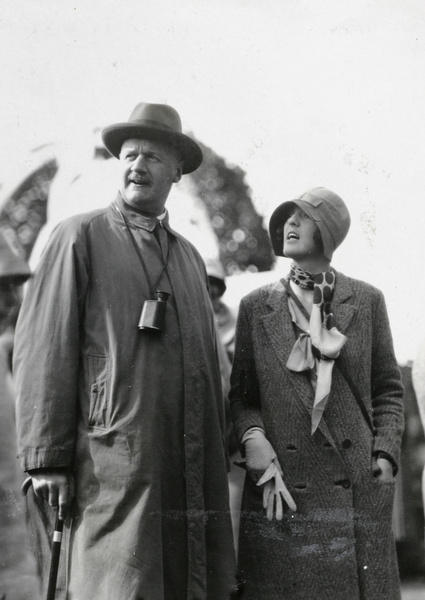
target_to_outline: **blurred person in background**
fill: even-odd
[[[225,405],[227,438],[230,455],[234,454],[237,450],[237,445],[233,429],[233,425],[230,413],[230,408],[228,399],[228,395],[230,388],[230,376],[234,351],[234,345],[236,322],[236,317],[227,305],[221,299],[226,289],[225,274],[221,261],[217,259],[206,258],[205,263],[208,279],[208,287],[216,323],[218,335],[218,352],[222,382],[223,396]]]
[[[392,524],[395,476],[398,469],[403,425],[403,389],[396,359],[383,294],[373,286],[346,276],[331,267],[332,254],[348,234],[350,218],[346,205],[338,195],[325,188],[314,188],[294,200],[277,206],[270,220],[270,235],[275,254],[293,259],[290,274],[276,283],[260,288],[243,298],[239,311],[230,398],[236,433],[244,452],[247,472],[242,505],[239,545],[239,569],[243,587],[242,599],[251,600],[303,600],[308,597],[317,600],[395,600],[400,598],[399,578]]]
[[[21,286],[31,275],[30,269],[21,252],[14,231],[6,227],[0,229],[0,335],[4,334],[5,331],[14,329],[22,298]]]
[[[425,433],[425,340],[421,342],[412,366],[412,381],[417,401],[421,423]],[[422,477],[422,499],[424,507],[424,513],[425,511],[425,465],[424,467]]]
[[[30,276],[29,266],[21,254],[14,232],[10,229],[0,228],[0,531],[0,595],[17,597],[32,590],[32,597],[36,598],[38,585],[25,540],[25,521],[20,500],[20,490],[21,479],[16,460],[15,396],[12,382],[11,365],[15,324],[21,302],[21,286]]]
[[[235,569],[226,472],[223,399],[217,358],[214,319],[208,294],[205,266],[195,247],[171,228],[165,205],[171,187],[186,173],[194,171],[202,162],[202,151],[191,138],[183,134],[179,114],[167,105],[138,103],[128,121],[105,127],[102,136],[106,148],[121,162],[122,174],[118,192],[110,207],[67,219],[52,233],[25,297],[17,327],[15,362],[19,448],[22,464],[33,480],[27,499],[35,516],[57,506],[62,517],[69,514],[64,541],[66,577],[60,571],[57,597],[96,600],[151,600],[228,599],[234,580]],[[45,576],[48,559],[43,555],[39,558]]]
[[[228,395],[230,390],[230,377],[234,352],[234,347],[236,323],[236,316],[228,306],[223,302],[222,297],[226,290],[225,273],[223,265],[219,259],[205,258],[205,262],[208,278],[209,291],[217,326],[218,336],[218,352],[222,382],[226,421],[226,432],[228,448],[230,459],[230,470],[228,476],[229,483],[230,503],[234,539],[236,544],[239,526],[239,517],[243,483],[241,471],[234,463],[241,459],[230,413],[230,407]]]
[[[226,350],[230,363],[233,359],[235,340],[236,318],[235,315],[227,305],[223,302],[222,297],[226,290],[225,273],[223,265],[219,259],[205,259],[205,263],[207,271],[210,296],[220,337],[223,345]]]

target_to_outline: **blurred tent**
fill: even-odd
[[[46,144],[35,149],[18,165],[15,160],[6,166],[0,188],[0,222],[9,225],[14,229],[27,257],[31,256],[31,266],[35,265],[46,240],[57,223],[72,215],[107,206],[114,198],[119,180],[118,170],[119,162],[109,156],[102,144],[99,129],[86,139],[70,143],[58,142]],[[256,211],[252,203],[250,191],[244,180],[245,174],[239,167],[229,165],[211,149],[200,143],[204,153],[204,163],[196,172],[183,178],[181,182],[174,186],[167,203],[173,227],[194,243],[203,256],[209,258],[220,258],[228,274],[269,270],[274,260],[263,219]]]

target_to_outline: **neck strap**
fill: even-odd
[[[169,243],[168,245],[166,258],[161,271],[157,279],[155,280],[154,285],[152,285],[148,270],[142,253],[138,245],[131,230],[128,222],[124,215],[117,204],[116,207],[125,225],[131,240],[144,272],[148,285],[150,293],[150,297],[153,298],[155,292],[157,287],[161,280],[163,275],[166,270],[168,265],[169,253]],[[159,226],[163,227],[162,222]]]

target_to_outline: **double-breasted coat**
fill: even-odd
[[[386,451],[398,465],[403,423],[402,386],[394,352],[384,299],[381,292],[372,286],[337,273],[332,308],[337,328],[348,338],[339,358],[360,392],[362,400],[373,419],[375,432],[373,436],[349,385],[335,363],[330,397],[318,430],[311,435],[311,415],[314,393],[307,373],[287,370],[286,363],[297,338],[288,308],[288,294],[281,281],[254,291],[242,300],[238,318],[236,347],[230,396],[232,414],[238,439],[252,426],[262,427],[276,453],[283,471],[283,478],[297,505],[297,512],[284,511],[283,521],[268,521],[262,505],[262,490],[246,477],[242,505],[239,546],[239,568],[244,587],[243,599],[302,600],[306,598],[345,600],[390,600],[399,598],[399,580],[391,522],[395,482],[384,483],[373,476],[373,452]]]
[[[17,327],[15,354],[19,448],[24,470],[66,467],[75,475],[76,493],[66,558],[61,564],[70,566],[63,596],[75,600],[161,600],[169,598],[225,600],[228,596],[234,579],[234,551],[228,503],[224,433],[223,402],[216,351],[214,321],[206,283],[205,267],[195,248],[165,223],[168,265],[158,286],[169,294],[162,334],[137,329],[144,301],[152,298],[147,279],[131,240],[132,234],[139,245],[153,282],[163,270],[163,258],[149,222],[128,213],[131,234],[114,204],[105,209],[74,217],[61,224],[52,235],[25,298]]]

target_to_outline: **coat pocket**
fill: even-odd
[[[88,364],[89,386],[89,394],[90,398],[89,405],[88,426],[95,427],[105,428],[109,427],[109,387],[110,380],[108,362],[107,357],[101,356],[87,355]]]

